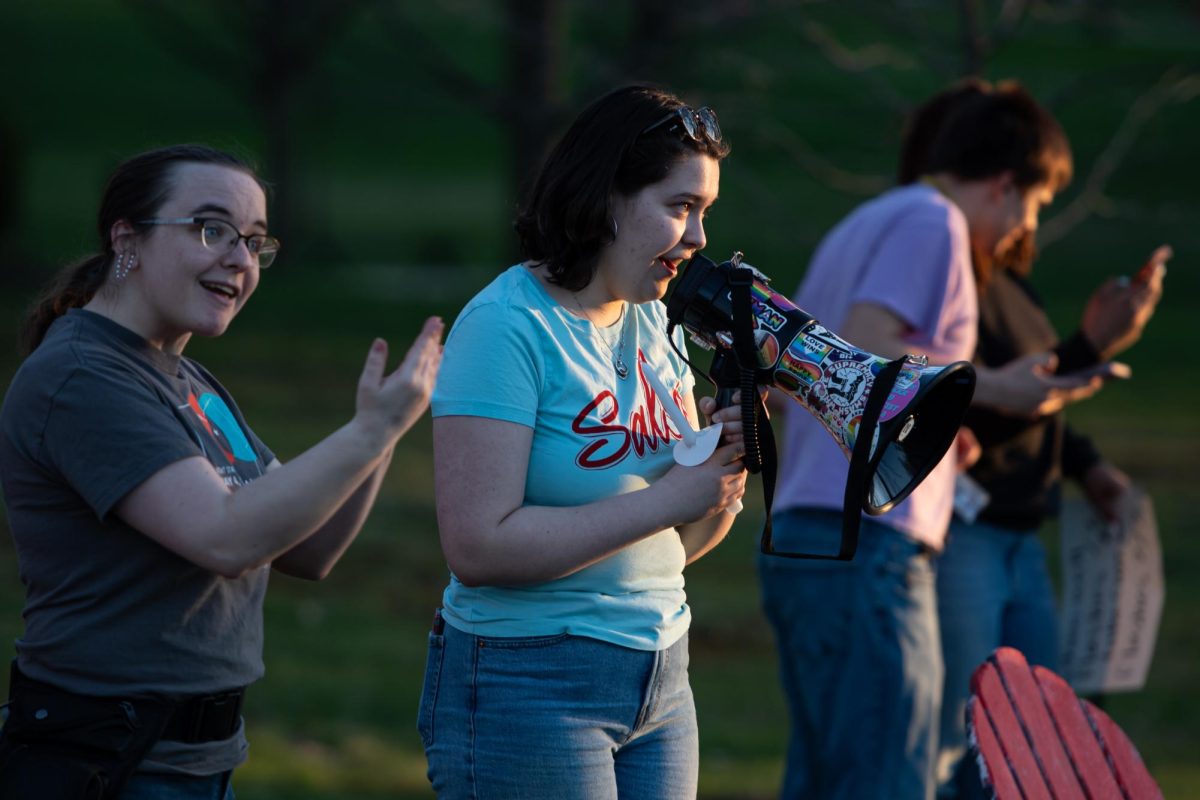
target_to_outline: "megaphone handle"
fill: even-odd
[[[733,397],[739,388],[741,380],[740,370],[732,351],[719,350],[714,354],[711,369],[712,377],[717,389],[715,397],[718,409],[728,407],[733,404]]]

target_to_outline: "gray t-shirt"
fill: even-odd
[[[74,309],[54,322],[42,343],[17,371],[0,411],[0,475],[26,596],[24,636],[16,641],[19,665],[26,675],[76,693],[100,696],[155,693],[174,695],[206,694],[249,684],[262,676],[262,606],[269,566],[236,579],[227,579],[185,560],[124,523],[112,512],[121,499],[160,469],[185,457],[204,456],[232,488],[260,477],[274,457],[248,427],[230,396],[204,368],[189,359],[165,354],[114,321],[90,312]],[[246,744],[241,731],[228,741],[191,747],[173,743],[156,748],[150,760],[165,768],[203,774],[229,769],[244,760]]]

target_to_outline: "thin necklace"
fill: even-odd
[[[618,377],[623,380],[627,378],[629,371],[623,359],[623,355],[628,319],[626,312],[628,306],[627,302],[622,305],[620,323],[621,327],[617,346],[615,350],[601,334],[599,327],[592,319],[580,301],[577,294],[572,291],[572,296],[581,312],[593,328],[595,335],[610,353],[614,369]]]

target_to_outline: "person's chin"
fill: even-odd
[[[232,323],[235,315],[229,315],[205,320],[196,325],[192,330],[193,335],[205,338],[213,338],[218,337],[226,333]]]
[[[652,290],[647,293],[647,297],[640,302],[648,302],[656,300],[661,301],[666,297],[669,289],[669,280],[655,282]]]

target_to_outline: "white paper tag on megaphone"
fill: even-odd
[[[692,428],[682,410],[675,401],[671,393],[648,364],[642,372],[682,437],[673,447],[673,455],[676,462],[683,466],[698,466],[708,459],[718,446],[723,425],[719,422],[698,431]],[[725,509],[736,516],[742,509],[741,500],[736,500]]]

